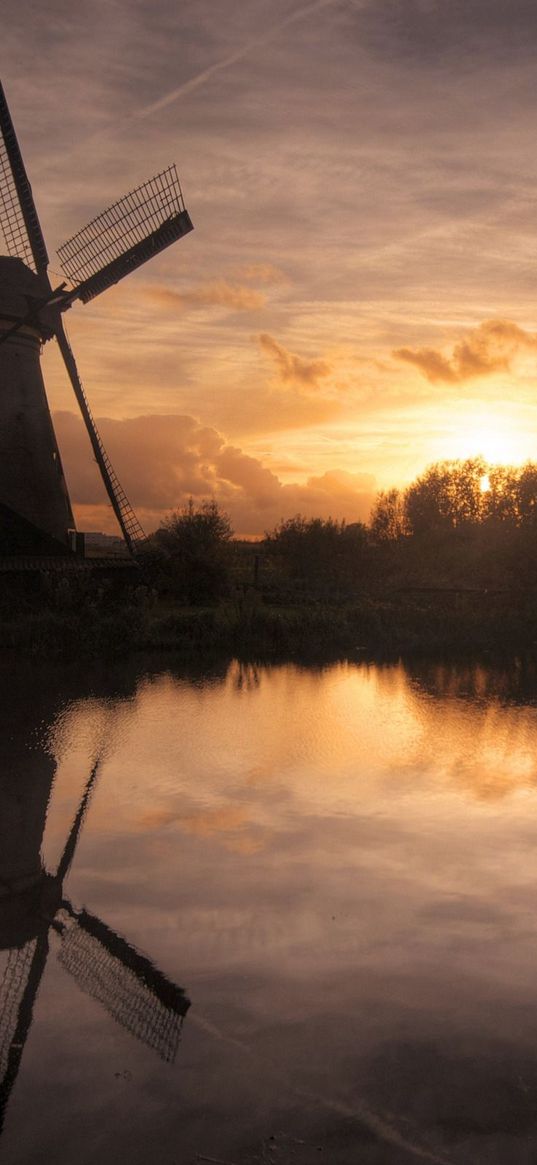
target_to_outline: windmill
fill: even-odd
[[[99,919],[85,910],[77,911],[63,893],[63,884],[71,866],[100,765],[98,758],[92,768],[55,874],[44,872],[23,890],[13,888],[12,900],[20,909],[15,923],[12,910],[7,913],[9,921],[3,934],[0,926],[0,950],[7,947],[9,952],[3,980],[0,984],[0,1134],[11,1093],[15,1084],[32,1021],[34,1006],[49,954],[51,932],[58,937],[60,963],[74,978],[80,988],[98,1001],[118,1023],[157,1052],[163,1060],[173,1062],[178,1047],[183,1019],[190,1005],[184,991],[170,980],[146,957]],[[9,902],[9,888],[4,880],[1,888]]]
[[[111,504],[129,551],[136,558],[147,552],[148,541],[113,468],[97,428],[63,323],[63,313],[77,301],[85,304],[194,229],[185,206],[175,164],[120,198],[59,248],[58,253],[67,281],[53,289],[48,272],[49,260],[32,193],[3,88],[0,83],[0,222],[8,255],[0,257],[0,534],[5,546],[19,545],[36,553],[68,553],[74,520],[40,367],[41,344],[55,337],[86,427],[96,461]]]

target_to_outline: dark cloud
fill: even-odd
[[[470,63],[485,56],[509,57],[514,56],[523,58],[533,56],[535,39],[537,32],[537,10],[532,0],[458,0],[408,0],[402,4],[397,0],[372,0],[358,16],[357,26],[361,41],[375,51],[388,56],[417,60],[422,67],[453,57]]]
[[[392,352],[396,358],[414,365],[431,382],[460,383],[473,378],[489,375],[496,372],[509,370],[513,358],[520,349],[533,349],[537,347],[537,336],[526,331],[509,320],[490,320],[482,323],[463,340],[454,345],[451,356],[446,357],[439,350],[431,348],[420,348],[416,349],[402,348]]]
[[[468,1138],[475,1151],[474,1159],[479,1159],[481,1139],[501,1136],[516,1138],[535,1136],[537,1120],[531,1098],[537,1082],[537,1059],[531,1049],[522,1047],[514,1040],[495,1039],[473,1029],[471,1044],[461,1036],[442,1040],[410,1039],[388,1041],[370,1056],[366,1071],[367,1093],[377,1104],[404,1115],[410,1127],[426,1127],[430,1134],[442,1135],[443,1142]],[[419,1153],[433,1161],[446,1162],[446,1155]],[[516,1156],[515,1142],[512,1147]]]

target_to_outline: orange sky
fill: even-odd
[[[537,455],[535,276],[535,127],[534,64],[537,9],[519,0],[318,0],[307,5],[280,0],[102,0],[90,5],[4,0],[1,71],[50,252],[108,203],[175,159],[195,232],[86,307],[75,306],[66,319],[81,375],[115,468],[147,529],[188,498],[216,497],[229,512],[238,534],[257,534],[295,512],[364,519],[376,489],[407,482],[433,460],[482,453],[491,460],[520,461]],[[50,346],[45,349],[45,373],[73,500],[81,528],[115,529],[58,355]]]

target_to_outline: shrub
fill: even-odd
[[[203,502],[196,508],[191,497],[186,506],[168,516],[153,536],[156,546],[163,551],[168,560],[163,568],[165,587],[190,604],[212,602],[226,595],[229,590],[230,564],[229,545],[233,532],[228,515],[220,510],[215,500]]]

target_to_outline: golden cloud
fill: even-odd
[[[149,298],[158,303],[167,310],[182,309],[189,307],[224,307],[233,311],[246,312],[259,310],[267,303],[265,294],[253,288],[236,284],[232,284],[222,279],[209,282],[182,292],[178,292],[170,288],[154,285],[146,288],[146,294]]]
[[[326,361],[322,359],[307,360],[291,352],[267,333],[261,333],[258,338],[262,349],[272,360],[276,367],[279,381],[283,384],[292,384],[298,387],[309,389],[317,389],[319,379],[326,377],[333,371],[332,366]]]
[[[322,491],[337,500],[340,505],[344,498],[355,499],[357,494],[375,490],[376,480],[374,475],[366,473],[355,474],[341,470],[326,471],[322,476],[308,478],[308,488]]]
[[[425,347],[416,349],[404,348],[396,350],[392,353],[394,357],[412,364],[431,382],[460,383],[473,378],[488,375],[500,371],[508,371],[515,354],[522,349],[533,349],[537,347],[537,336],[524,330],[510,320],[487,320],[477,327],[463,340],[454,345],[451,356],[444,356],[440,350]]]
[[[238,277],[243,279],[268,285],[273,284],[281,284],[287,282],[287,276],[280,268],[268,263],[254,263],[239,268],[237,272]]]

